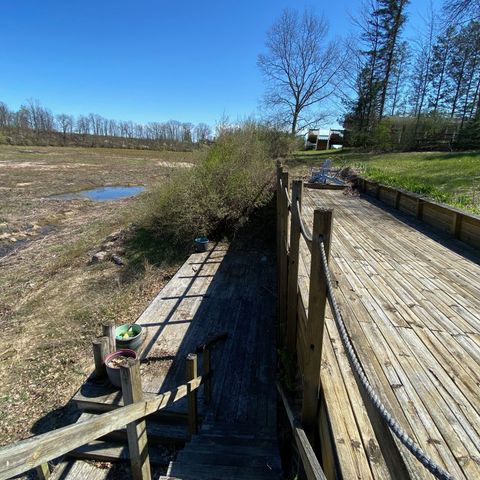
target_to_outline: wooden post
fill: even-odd
[[[290,247],[288,267],[287,319],[286,340],[286,347],[291,354],[295,354],[296,350],[297,324],[298,279],[300,235],[301,234],[299,217],[301,214],[301,206],[303,190],[303,182],[300,180],[294,180],[292,186],[292,205],[290,235]],[[298,200],[298,211],[296,209]]]
[[[285,341],[287,309],[287,287],[288,265],[288,202],[283,186],[280,195],[281,199],[280,208],[281,213],[280,250],[279,289],[278,294],[279,320],[283,343]],[[281,175],[282,185],[288,189],[289,176],[288,172],[282,171]]]
[[[96,339],[92,342],[93,351],[95,366],[95,374],[98,379],[106,375],[106,371],[104,361],[105,356],[109,353],[109,337],[103,336]]]
[[[191,390],[190,386],[188,386],[187,392],[188,408],[188,421],[189,431],[190,435],[194,435],[198,433],[197,403],[197,390]],[[186,360],[186,378],[187,382],[188,382],[194,379],[198,376],[197,363],[197,355],[193,353],[189,353]]]
[[[102,330],[103,336],[104,336],[108,337],[109,341],[109,353],[116,351],[116,345],[115,326],[113,325],[108,325],[104,324],[103,326],[102,324]]]
[[[210,402],[211,396],[211,371],[210,367],[211,361],[211,352],[209,347],[204,348],[202,353],[203,369],[203,373],[205,377],[204,390],[204,402],[207,406]]]
[[[452,227],[452,233],[455,238],[460,238],[462,216],[462,214],[458,212],[454,212],[453,216]]]
[[[421,198],[417,198],[416,211],[416,218],[420,220],[424,219],[423,218],[423,208],[424,200]]]
[[[37,477],[39,480],[46,480],[50,478],[50,471],[48,463],[44,463],[36,467],[36,471]]]
[[[276,215],[277,219],[276,242],[277,271],[277,319],[279,320],[280,316],[280,298],[279,294],[280,290],[281,254],[281,230],[282,232],[281,223],[282,216],[281,201],[282,197],[281,186],[281,181],[282,169],[281,162],[277,160],[277,173],[276,196]],[[277,337],[277,344],[280,344],[282,335],[280,323],[278,320]]]
[[[325,316],[325,310],[327,299],[327,288],[322,265],[319,239],[323,240],[328,261],[330,250],[333,216],[333,210],[317,209],[314,212],[313,234],[309,295],[308,316],[306,338],[306,345],[303,390],[302,423],[311,442],[315,440],[315,431],[317,424],[317,418],[319,402],[320,382],[320,372]]]
[[[400,203],[401,192],[398,190],[396,190],[395,198],[394,203],[394,207],[395,209],[399,209]]]
[[[148,448],[146,424],[145,418],[127,424],[127,435],[132,474],[133,480],[151,480],[151,475]],[[143,399],[143,393],[140,374],[140,364],[138,360],[129,359],[127,365],[120,367],[120,372],[123,400],[125,405],[130,405]]]
[[[376,185],[376,194],[375,192],[376,199],[380,199],[380,192],[381,186],[378,182]]]

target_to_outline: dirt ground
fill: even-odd
[[[49,147],[24,147],[0,146],[0,328],[3,335],[3,346],[0,350],[0,444],[5,444],[70,423],[72,410],[66,407],[68,401],[92,369],[91,340],[100,333],[100,325],[105,321],[113,321],[118,324],[134,321],[178,267],[175,263],[161,264],[153,262],[141,250],[134,253],[128,248],[137,206],[143,197],[106,202],[83,200],[62,201],[49,199],[51,195],[73,192],[108,185],[144,185],[147,189],[162,182],[174,168],[190,168],[197,159],[200,153]],[[107,252],[106,260],[91,264],[91,257],[101,249]],[[110,260],[112,254],[121,259],[120,266]]]

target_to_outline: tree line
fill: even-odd
[[[212,131],[208,124],[203,123],[195,124],[172,120],[165,122],[150,122],[146,124],[108,119],[98,114],[92,114],[75,116],[63,113],[55,115],[37,100],[30,99],[16,111],[10,110],[6,104],[0,101],[0,142],[14,144],[101,146],[147,148],[189,148],[195,144],[199,144],[207,142],[211,139]]]
[[[352,15],[353,33],[343,40],[327,41],[328,23],[326,18],[307,9],[302,16],[296,11],[286,10],[267,33],[266,52],[258,56],[258,65],[265,79],[267,89],[263,100],[268,120],[296,134],[305,132],[307,128],[323,126],[333,120],[332,110],[336,110],[336,118],[347,129],[350,143],[356,146],[367,147],[411,149],[417,148],[480,148],[480,0],[445,0],[440,11],[430,11],[426,18],[417,21],[418,29],[414,39],[406,38],[405,27],[408,20],[410,0],[364,0],[358,12]]]

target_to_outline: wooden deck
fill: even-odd
[[[330,265],[336,284],[336,296],[353,342],[368,377],[387,407],[410,436],[440,465],[457,478],[480,479],[480,269],[478,253],[469,247],[442,234],[432,233],[431,228],[373,200],[346,195],[339,191],[306,189],[303,198],[303,219],[312,221],[314,207],[334,208],[333,239]],[[344,478],[433,478],[396,439],[392,441],[391,436],[364,407],[329,308],[328,307],[322,359],[321,380],[339,468]],[[305,243],[301,240],[300,289],[304,306],[308,304],[308,282],[310,254]],[[300,321],[297,335],[304,336],[305,324]]]
[[[240,238],[229,245],[218,245],[209,252],[192,254],[189,258],[136,322],[146,328],[147,334],[141,356],[141,377],[145,397],[167,391],[185,382],[185,359],[187,354],[209,339],[224,332],[229,333],[227,339],[218,343],[212,350],[211,367],[213,371],[212,400],[208,406],[203,403],[203,387],[199,391],[199,414],[202,422],[199,433],[189,444],[186,428],[187,402],[180,400],[159,415],[147,417],[151,463],[163,463],[156,449],[157,442],[181,445],[187,443],[188,454],[178,456],[177,461],[169,465],[169,475],[176,478],[217,478],[213,473],[221,478],[277,478],[280,466],[276,437],[275,336],[275,260],[272,249],[246,242]],[[104,383],[87,381],[79,390],[73,399],[80,409],[99,414],[123,405],[121,392]],[[80,460],[72,461],[66,460],[53,478],[116,478],[114,471],[108,473]],[[95,442],[73,453],[74,457],[104,460],[125,460],[128,450],[124,443],[108,451],[110,444]],[[259,447],[255,465],[249,468],[255,446]],[[267,464],[276,466],[276,476],[271,476],[270,467],[264,472]],[[248,457],[241,454],[250,447]],[[210,473],[202,476],[202,468]],[[213,455],[217,449],[223,455]],[[248,462],[242,471],[242,461]],[[201,354],[198,364],[201,372]],[[84,419],[93,413],[85,413]]]

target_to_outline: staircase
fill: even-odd
[[[226,479],[237,480],[272,480],[281,478],[281,466],[279,460],[277,441],[274,431],[256,430],[255,426],[246,425],[224,424],[223,425],[203,426],[201,432],[197,435],[192,436],[191,440],[177,456],[176,461],[170,462],[166,476],[159,477],[163,480],[172,480],[176,479],[189,480],[222,480]]]

